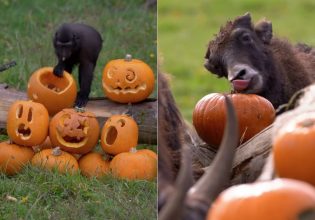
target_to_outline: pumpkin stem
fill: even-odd
[[[62,153],[61,149],[59,148],[61,147],[56,147],[52,150],[52,154],[55,156],[60,156]]]
[[[41,150],[40,146],[38,145],[34,146],[32,146],[33,151],[36,153],[40,152]]]
[[[104,152],[102,155],[103,160],[108,161],[110,160],[110,155]]]
[[[129,152],[132,153],[136,153],[137,151],[138,150],[134,147],[132,148],[131,148]]]
[[[129,61],[127,62],[132,61],[132,55],[130,54],[126,54],[125,59],[125,61]]]
[[[131,101],[130,103],[129,101],[127,110],[126,115],[127,115],[133,118],[132,105]]]
[[[80,113],[84,113],[85,112],[85,108],[83,107],[81,107],[75,106],[75,111]]]
[[[303,127],[307,127],[305,128],[311,127],[315,124],[314,120],[310,119],[307,119],[303,121],[299,124]]]

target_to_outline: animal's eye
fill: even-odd
[[[249,33],[245,33],[241,35],[241,39],[242,43],[247,44],[252,42],[252,39]]]

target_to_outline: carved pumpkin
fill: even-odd
[[[100,130],[98,122],[94,114],[90,112],[78,112],[74,109],[64,109],[55,115],[51,120],[49,131],[50,140],[54,146],[59,146],[63,150],[72,153],[80,154],[84,154],[92,150],[98,141],[99,135]]]
[[[28,163],[32,158],[34,154],[34,153],[32,149],[28,147],[24,147],[13,144],[11,144],[7,142],[1,142],[0,145],[0,172],[2,172],[8,175],[13,175],[19,172],[20,172],[24,165]]]
[[[46,109],[42,104],[31,101],[17,101],[12,104],[8,112],[7,123],[7,132],[10,138],[14,143],[25,146],[32,146],[41,144],[46,138],[48,133],[49,117],[48,113]]]
[[[114,176],[119,178],[131,180],[152,180],[156,177],[157,173],[157,162],[156,158],[152,157],[152,156],[142,152],[137,151],[134,147],[128,152],[120,153],[114,157],[110,163],[110,168]]]
[[[104,68],[102,77],[103,87],[104,92],[107,97],[112,100],[121,103],[132,103],[139,102],[147,98],[152,92],[154,88],[154,74],[151,68],[147,64],[140,60],[136,59],[132,59],[131,55],[126,55],[126,59],[119,59],[110,61]]]
[[[79,166],[82,174],[87,177],[95,177],[99,178],[109,173],[110,171],[110,167],[109,169],[110,164],[109,160],[101,154],[96,152],[91,152],[81,157],[79,161]]]
[[[276,172],[280,177],[291,178],[300,180],[305,181],[315,186],[315,174],[314,170],[315,154],[315,114],[309,113],[305,113],[293,119],[283,126],[275,137],[274,139],[273,146],[274,164]]]
[[[68,73],[64,71],[63,77],[56,77],[53,73],[53,67],[44,67],[39,69],[33,73],[29,80],[28,85],[27,93],[29,98],[35,101],[43,104],[47,109],[50,115],[53,115],[58,112],[65,108],[72,107],[75,101],[77,92],[76,84],[74,78]]]
[[[102,148],[106,153],[114,155],[124,152],[128,152],[131,148],[136,146],[138,141],[138,127],[136,122],[130,117],[126,115],[112,115],[106,122],[103,127],[101,135],[101,144]]]
[[[260,96],[253,94],[229,94],[228,97],[232,100],[237,116],[239,124],[240,141],[244,142],[248,140],[273,122],[275,118],[275,111],[271,103],[266,99]],[[221,142],[223,136],[226,117],[226,112],[223,94],[215,93],[205,95],[196,105],[193,114],[193,123],[199,136],[206,142],[214,147],[218,147]]]
[[[222,192],[213,204],[208,214],[207,220],[232,220],[283,220],[287,219],[298,220],[302,219],[302,216],[313,213],[313,217],[315,213],[315,189],[310,185],[301,181],[286,179],[274,179],[276,180],[262,182],[258,182],[251,184],[244,184],[233,186]],[[314,219],[312,218],[305,218],[308,219]]]
[[[59,171],[57,172],[64,173],[74,173],[78,171],[79,167],[77,160],[70,154],[59,149],[61,148],[57,147],[53,149],[45,149],[35,154],[33,158],[32,159],[32,165],[35,166],[40,167],[44,169],[51,170],[55,169]]]

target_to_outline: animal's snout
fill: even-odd
[[[238,91],[239,92],[247,90],[250,86],[251,82],[254,77],[258,75],[258,71],[247,65],[242,64],[238,64],[229,69],[228,70],[228,78],[231,83],[232,83],[234,90]]]
[[[239,64],[232,67],[233,68],[228,69],[228,80],[232,82],[234,80],[249,80],[254,76],[258,74],[258,71],[257,71],[251,67],[247,65],[243,64]]]
[[[236,78],[241,78],[246,75],[246,69],[242,69],[236,74]]]

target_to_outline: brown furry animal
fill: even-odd
[[[315,81],[315,49],[305,44],[291,45],[288,41],[272,37],[272,23],[263,19],[254,26],[252,23],[250,14],[248,13],[243,16],[237,17],[234,21],[230,21],[223,27],[221,27],[220,31],[214,40],[210,41],[205,57],[206,59],[205,65],[206,69],[220,77],[225,77],[230,81],[235,91],[243,93],[253,93],[258,94],[270,100],[275,108],[282,104],[287,103],[290,98],[294,93]]]
[[[159,74],[158,79],[158,85],[159,83],[158,92],[158,106],[159,104],[158,113],[159,116],[158,125],[159,130],[158,135],[159,150],[158,159],[159,160],[158,167],[158,176],[159,182],[158,186],[159,190],[159,208],[162,207],[166,200],[169,192],[173,190],[173,186],[176,176],[179,164],[178,163],[178,159],[174,159],[180,155],[178,153],[181,148],[182,142],[180,137],[182,136],[182,130],[179,128],[182,127],[184,122],[182,117],[176,105],[172,94],[169,88],[168,81],[165,74]]]

